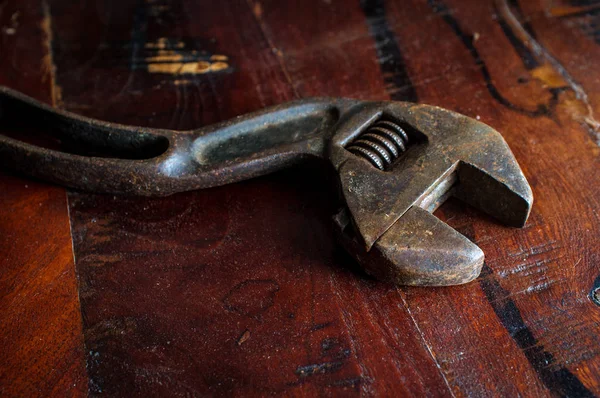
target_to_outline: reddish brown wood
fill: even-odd
[[[481,246],[487,256],[483,275],[477,282],[449,289],[397,288],[371,280],[332,242],[329,217],[336,209],[330,178],[314,167],[300,168],[234,185],[159,199],[125,198],[70,192],[69,200],[91,394],[262,395],[281,392],[289,395],[584,396],[600,395],[599,309],[588,297],[600,274],[600,182],[597,114],[600,98],[597,74],[600,50],[592,35],[597,3],[576,1],[431,0],[346,2],[341,0],[315,1],[231,0],[201,4],[194,2],[122,1],[118,4],[54,0],[47,6],[52,22],[56,101],[67,109],[113,121],[173,128],[196,127],[296,97],[330,96],[421,101],[475,116],[501,131],[513,150],[534,190],[535,202],[530,221],[523,230],[510,229],[454,200],[435,213]],[[15,200],[10,218],[12,226],[31,214]],[[535,37],[544,51],[532,51],[520,29]],[[48,241],[67,253],[70,242],[48,235]],[[27,384],[21,373],[17,386],[44,385],[39,373]],[[78,325],[80,315],[70,311],[68,325]],[[40,93],[38,76],[29,93]],[[18,185],[21,180],[5,177],[3,183]],[[79,366],[62,379],[77,378]],[[6,324],[17,318],[16,313],[6,313]],[[25,246],[15,244],[14,253],[23,253]],[[50,217],[42,227],[54,231]],[[34,318],[23,325],[38,326]]]
[[[81,319],[75,274],[65,189],[15,176],[3,171],[0,176],[0,288],[0,396],[83,396],[87,390]],[[50,22],[42,3],[33,0],[0,4],[0,52],[4,55],[0,66],[0,84],[8,85],[47,102],[52,102],[52,59],[48,50]]]

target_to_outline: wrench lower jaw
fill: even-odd
[[[366,272],[380,280],[400,285],[423,286],[447,286],[463,284],[471,281],[479,276],[484,260],[484,255],[481,249],[449,226],[430,213],[414,205],[380,238],[368,252],[363,247],[356,238],[351,238],[346,234],[341,234],[342,243],[364,268]]]

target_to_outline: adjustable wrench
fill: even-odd
[[[95,120],[50,107],[11,89],[0,87],[0,114],[4,129],[36,128],[48,131],[69,148],[69,152],[43,148],[0,133],[0,163],[44,180],[87,191],[150,196],[164,196],[179,192],[223,185],[269,173],[312,158],[320,159],[339,175],[337,190],[341,199],[341,210],[334,217],[334,225],[340,242],[370,274],[380,279],[403,285],[443,286],[466,283],[479,276],[485,255],[476,245],[431,214],[448,197],[455,196],[510,226],[519,227],[526,223],[533,201],[532,192],[510,149],[500,134],[490,127],[471,118],[434,106],[400,102],[368,102],[349,99],[325,98],[298,100],[193,131],[178,131],[127,126]]]

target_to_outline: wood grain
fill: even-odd
[[[0,396],[83,396],[87,390],[81,321],[65,189],[18,177],[3,171],[0,175],[0,313]],[[3,55],[3,61],[0,65],[0,84],[10,86],[46,102],[52,102],[52,66],[49,48],[49,22],[42,3],[35,1],[0,3],[0,51]]]
[[[435,214],[478,244],[487,255],[482,277],[467,285],[449,288],[398,288],[370,280],[333,241],[330,220],[337,207],[333,191],[334,179],[313,164],[229,186],[157,199],[129,198],[69,192],[69,203],[85,343],[77,363],[61,380],[81,380],[81,361],[86,358],[90,395],[211,395],[524,396],[600,396],[600,308],[589,299],[600,274],[600,189],[598,121],[600,48],[593,22],[597,15],[596,2],[491,0],[325,1],[228,0],[217,2],[168,1],[74,2],[54,0],[45,8],[51,19],[51,43],[55,101],[64,108],[112,121],[178,129],[201,126],[297,97],[330,96],[417,101],[437,105],[477,118],[501,131],[519,161],[534,190],[535,203],[530,220],[524,229],[509,229],[454,199]],[[11,193],[9,225],[15,230],[25,215],[42,220],[47,242],[64,256],[71,250],[67,230],[55,227],[66,220],[66,204],[54,201],[53,217],[34,211]],[[16,387],[8,392],[49,391],[40,373],[26,381],[31,368],[11,366]],[[64,292],[66,331],[80,321],[72,277]],[[40,95],[45,78],[38,76],[22,89]],[[10,193],[26,180],[6,176],[0,179]],[[5,247],[12,253],[28,252],[25,240]],[[19,335],[3,333],[6,342],[21,342]],[[7,311],[5,325],[20,315]],[[23,328],[37,326],[35,319],[26,321]],[[63,190],[39,185],[41,192]],[[20,263],[11,259],[5,269],[12,269]],[[53,390],[59,396],[66,382]],[[39,253],[53,253],[42,245]],[[36,14],[27,19],[35,26]]]

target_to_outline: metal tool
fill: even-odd
[[[155,196],[222,185],[266,174],[312,158],[323,159],[339,176],[338,191],[343,202],[341,210],[334,218],[339,240],[368,272],[380,279],[404,285],[451,285],[469,282],[478,276],[484,260],[484,253],[473,243],[431,214],[449,196],[457,197],[511,226],[520,227],[526,222],[533,201],[532,192],[510,149],[500,134],[487,125],[462,115],[432,106],[399,102],[368,102],[346,99],[309,99],[292,102],[193,131],[177,131],[125,126],[91,119],[53,108],[7,88],[0,88],[0,110],[4,129],[28,127],[48,130],[74,153],[43,148],[0,134],[0,159],[3,164],[40,178],[85,191]]]

